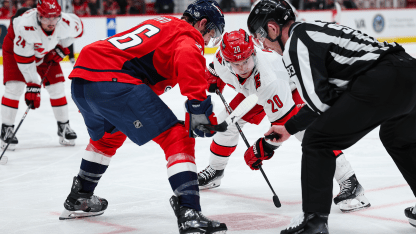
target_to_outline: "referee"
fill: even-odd
[[[283,53],[283,61],[291,80],[295,82],[300,95],[309,108],[305,109],[315,113],[316,118],[303,118],[295,115],[283,126],[273,126],[265,135],[273,132],[281,134],[280,143],[299,131],[299,123],[309,122],[302,144],[302,169],[301,173],[303,208],[303,213],[286,229],[280,233],[328,233],[327,221],[332,201],[333,178],[335,169],[335,159],[331,154],[333,150],[349,148],[364,136],[378,126],[380,126],[379,137],[416,197],[416,59],[407,54],[398,43],[378,42],[375,38],[354,29],[328,22],[295,22],[295,16],[289,5],[284,0],[262,0],[251,11],[247,22],[249,30],[257,42],[267,48]],[[416,227],[416,209],[409,207],[404,211],[411,225]]]

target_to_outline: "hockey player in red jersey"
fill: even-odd
[[[73,43],[75,38],[80,37],[83,33],[83,28],[81,20],[75,14],[65,13],[61,13],[61,8],[56,0],[43,0],[38,2],[37,8],[31,9],[20,9],[12,19],[4,40],[3,48],[4,68],[4,76],[3,83],[5,86],[5,92],[2,98],[2,105],[1,109],[2,121],[1,138],[2,148],[10,142],[9,149],[13,150],[18,142],[17,137],[11,138],[13,134],[15,118],[19,104],[19,98],[23,94],[25,86],[27,87],[25,96],[26,104],[33,103],[32,108],[35,109],[40,107],[40,100],[41,78],[46,77],[43,84],[50,96],[50,100],[54,114],[58,124],[58,129],[59,143],[65,145],[75,145],[76,134],[69,126],[68,108],[64,88],[64,77],[59,63],[66,55],[70,51],[66,48]]]
[[[164,150],[170,184],[175,195],[170,200],[174,212],[178,219],[179,233],[225,233],[227,229],[225,224],[211,220],[202,215],[199,200],[199,193],[195,160],[195,136],[209,137],[214,134],[201,124],[217,124],[210,96],[206,96],[204,45],[207,45],[211,38],[219,38],[225,25],[223,14],[214,0],[198,0],[188,6],[181,19],[169,16],[162,16],[142,22],[137,26],[108,38],[91,44],[84,47],[69,77],[72,79],[72,96],[82,115],[91,138],[83,157],[78,176],[74,177],[71,191],[64,204],[65,209],[59,219],[69,219],[81,216],[90,216],[101,215],[108,206],[108,200],[92,195],[99,180],[106,170],[112,157],[127,137],[140,146],[152,140]],[[181,123],[167,106],[158,96],[178,85],[182,94],[188,98],[185,104],[186,112],[185,124]],[[137,157],[146,157],[138,153]]]
[[[255,94],[259,97],[258,104],[237,122],[241,128],[247,123],[259,124],[266,115],[272,125],[282,125],[303,108],[308,108],[301,99],[295,85],[290,83],[289,77],[282,61],[282,57],[277,53],[258,49],[254,46],[252,38],[241,28],[240,30],[225,33],[220,48],[215,54],[214,61],[210,63],[206,71],[209,92],[221,92],[226,84],[233,88],[238,93],[230,103],[231,108],[235,109],[248,95]],[[239,138],[239,133],[236,125],[232,125],[224,132],[219,132],[214,136],[210,149],[209,165],[197,175],[200,189],[208,189],[220,186],[229,158],[236,148]],[[334,200],[336,204],[340,204],[340,209],[345,212],[362,209],[371,206],[364,194],[364,190],[357,180],[354,172],[350,164],[346,159],[342,151],[334,151],[334,155],[337,159],[336,166],[335,178],[340,185],[340,193]],[[247,163],[251,168],[256,170],[263,159],[270,159],[274,153],[274,149],[281,146],[263,137],[257,140],[255,144],[260,151],[256,154],[252,146],[246,151],[245,156]],[[296,134],[296,138],[302,141],[305,128],[301,123],[297,123],[299,130],[303,130]],[[353,194],[345,192],[350,184],[357,184],[358,188]],[[229,115],[225,109],[218,116],[219,123]],[[360,202],[352,202],[353,198]]]

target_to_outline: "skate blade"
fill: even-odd
[[[409,218],[408,220],[410,225],[416,228],[416,220]]]
[[[93,212],[73,211],[69,211],[65,209],[62,213],[59,218],[59,220],[64,220],[71,219],[82,218],[98,216],[103,214],[105,212],[103,211],[97,212]]]
[[[221,182],[222,181],[215,181],[213,182],[212,182],[208,184],[203,186],[199,186],[199,189],[202,190],[212,189],[220,186]]]
[[[68,146],[75,146],[75,142],[74,138],[73,140],[68,140],[62,137],[59,137],[59,142],[61,145]]]
[[[346,200],[342,202],[339,203],[339,207],[342,212],[346,213],[353,212],[365,209],[370,207],[371,205],[368,200],[364,195],[362,195],[355,198]],[[355,199],[358,203],[352,205],[351,202],[354,201]]]
[[[220,230],[208,232],[205,230],[199,230],[191,229],[193,230],[189,230],[183,233],[190,234],[226,234],[227,230],[228,229],[222,230]]]
[[[15,151],[15,148],[17,144],[10,144],[7,149],[9,151]],[[8,144],[2,141],[1,144],[1,149],[4,150],[7,145]]]

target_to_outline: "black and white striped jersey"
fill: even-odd
[[[302,98],[310,107],[314,111],[320,114],[328,109],[339,97],[346,89],[348,84],[351,80],[369,69],[381,58],[386,54],[396,51],[404,50],[401,46],[395,43],[380,42],[364,33],[347,27],[327,22],[316,21],[312,22],[297,23],[291,28],[290,37],[286,43],[283,55],[283,61],[291,80],[295,83]]]

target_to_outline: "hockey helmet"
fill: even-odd
[[[224,15],[217,2],[213,0],[197,0],[190,4],[183,14],[191,17],[194,23],[205,18],[209,21],[208,22],[205,28],[205,33],[209,32],[213,29],[215,30],[215,34],[214,38],[220,37],[224,31],[225,23],[224,19]]]
[[[272,20],[276,22],[281,28],[290,20],[296,20],[296,17],[291,7],[286,1],[282,0],[262,0],[257,3],[251,11],[248,18],[247,23],[248,28],[251,35],[253,35],[256,39],[263,38],[267,38],[272,41],[268,36],[267,29],[267,23]]]
[[[61,7],[58,3],[57,0],[38,0],[37,3],[37,10],[39,14],[39,16],[47,18],[58,17],[62,16],[61,15]]]
[[[252,37],[247,34],[245,30],[240,29],[237,31],[233,31],[229,33],[225,33],[220,47],[220,50],[225,60],[229,62],[235,62],[242,61],[246,59],[250,56],[254,54],[255,56],[255,51],[253,42]]]

